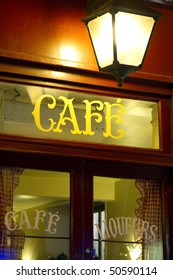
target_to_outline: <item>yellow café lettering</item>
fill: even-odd
[[[102,102],[98,100],[88,101],[90,100],[83,100],[82,103],[85,104],[85,113],[84,117],[85,121],[85,130],[80,129],[75,111],[74,98],[69,99],[63,96],[59,96],[56,101],[56,98],[52,95],[46,94],[39,97],[36,102],[32,115],[34,116],[35,123],[38,129],[44,132],[48,132],[52,131],[56,133],[62,133],[63,129],[67,122],[71,123],[74,128],[69,131],[73,134],[80,135],[80,134],[93,136],[96,132],[92,127],[92,120],[98,123],[102,122],[104,117],[104,126],[103,137],[110,137],[114,139],[120,139],[124,136],[124,132],[122,129],[118,129],[115,136],[112,132],[112,126],[121,123],[121,116],[119,116],[125,112],[124,107],[121,103],[121,99],[118,98],[114,104],[110,104],[109,102]],[[50,110],[55,109],[58,101],[63,101],[64,105],[62,110],[59,114],[59,118],[57,122],[51,118],[48,119],[49,123],[49,128],[44,128],[41,122],[41,106],[45,100],[49,101],[47,105]],[[93,107],[95,107],[95,111],[92,110]],[[68,111],[68,116],[66,115]]]

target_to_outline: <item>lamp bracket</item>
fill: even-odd
[[[122,87],[123,83],[125,79],[129,74],[138,70],[141,69],[141,65],[138,66],[124,65],[119,64],[119,66],[115,65],[117,66],[112,65],[105,67],[101,69],[100,70],[100,71],[109,73],[114,76],[114,77],[118,83],[118,86],[121,87]]]

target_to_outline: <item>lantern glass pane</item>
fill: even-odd
[[[88,27],[90,34],[97,59],[98,63],[100,67],[101,68],[105,67],[113,63],[113,43],[112,22],[112,15],[109,13],[107,13],[103,15],[94,19],[88,23]]]
[[[150,37],[154,24],[154,19],[147,16],[126,13],[124,12],[118,12],[115,16],[115,31],[117,50],[117,59],[120,64],[137,66],[141,64],[143,60],[145,53]]]

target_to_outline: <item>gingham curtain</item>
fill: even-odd
[[[162,236],[161,215],[161,185],[159,180],[149,180],[137,179],[136,182],[136,186],[139,191],[141,195],[141,197],[136,201],[139,205],[138,209],[135,210],[135,213],[138,219],[149,222],[150,225],[155,225],[158,229],[155,233],[155,238],[154,242],[149,242],[151,241],[144,239],[146,238],[142,238],[142,249],[143,247],[142,254],[143,254],[142,258],[145,259],[158,259],[162,257]],[[149,233],[148,231],[148,235],[149,237]]]
[[[18,186],[19,182],[19,178],[20,174],[24,171],[20,168],[10,167],[6,167],[0,166],[0,239],[1,237],[0,244],[0,259],[20,259],[23,246],[24,246],[24,234],[22,231],[18,230],[11,232],[8,231],[5,225],[5,216],[8,211],[13,211],[13,205],[14,191],[17,186]]]

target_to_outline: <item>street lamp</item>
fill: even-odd
[[[160,14],[146,6],[142,0],[111,0],[95,10],[85,18],[81,20],[86,24],[94,50],[99,70],[113,74],[117,81],[119,86],[122,86],[122,83],[128,74],[141,68],[142,66],[155,24],[158,19]]]

